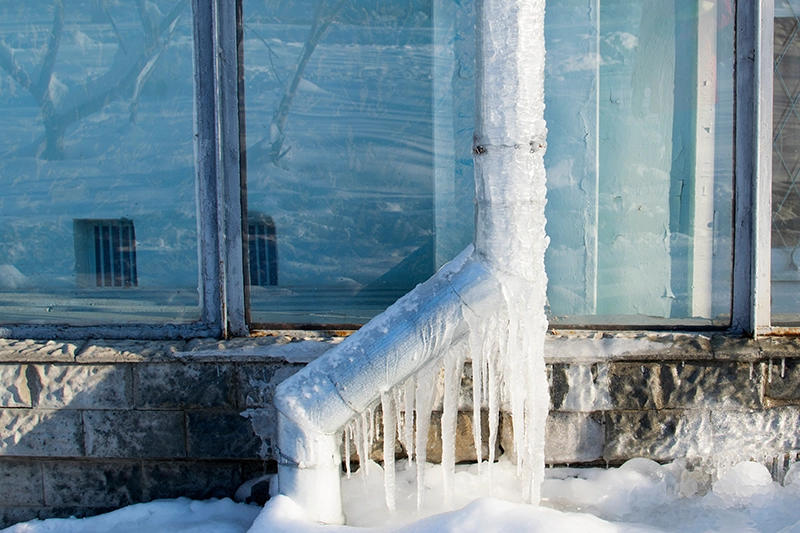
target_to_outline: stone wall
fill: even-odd
[[[275,413],[271,403],[274,386],[342,338],[296,333],[222,342],[204,339],[185,342],[111,341],[50,342],[0,340],[0,527],[32,518],[94,514],[138,502],[182,496],[194,498],[231,497],[243,482],[274,470]],[[760,459],[800,450],[800,344],[795,339],[775,338],[753,340],[697,335],[571,333],[550,334],[546,347],[552,407],[547,427],[547,461],[552,464],[617,464],[637,455],[664,461],[686,456],[702,457],[749,456]],[[458,459],[473,458],[470,369],[466,367],[461,406]],[[438,414],[434,413],[428,458],[440,457]],[[503,416],[501,447],[511,453],[511,422]]]

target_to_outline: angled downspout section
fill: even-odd
[[[476,231],[474,243],[442,269],[336,347],[278,386],[274,399],[278,414],[279,490],[304,508],[310,518],[325,523],[343,523],[340,488],[342,428],[359,413],[378,403],[380,396],[423,368],[440,360],[454,343],[470,331],[464,312],[469,308],[470,323],[487,319],[509,309],[509,350],[518,354],[543,342],[546,329],[544,256],[547,240],[544,231],[545,180],[543,160],[546,130],[543,118],[544,66],[544,0],[478,0],[477,71],[478,77],[475,143]],[[523,368],[516,368],[505,377],[517,392],[512,397],[515,431],[525,448],[518,447],[535,481],[544,472],[544,425],[549,401],[542,355],[523,358]],[[538,486],[534,481],[527,499],[539,502]]]
[[[309,517],[323,523],[343,523],[340,488],[342,428],[358,414],[375,405],[382,394],[428,365],[440,360],[453,343],[469,332],[463,311],[467,307],[481,318],[503,304],[502,290],[497,280],[474,255],[471,246],[429,280],[419,286],[340,344],[279,385],[274,399],[278,414],[279,483],[281,493],[289,496],[309,512]]]

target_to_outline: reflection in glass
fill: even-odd
[[[470,3],[417,0],[300,0],[267,2],[244,0],[242,21],[245,111],[248,227],[251,317],[256,324],[362,324],[421,282],[472,241],[473,203],[471,146],[473,118],[473,15]],[[268,219],[274,222],[272,232],[276,261],[272,263],[267,232],[261,240],[257,221]]]
[[[548,3],[546,18],[547,59],[545,89],[548,151],[545,157],[548,175],[547,231],[552,239],[546,257],[551,324],[722,325],[729,323],[731,284],[733,97],[733,4],[727,0],[665,2],[654,0],[559,0]]]
[[[176,322],[199,319],[196,200],[193,137],[193,48],[191,14],[188,0],[107,1],[65,2],[61,0],[33,0],[3,3],[0,27],[0,322],[86,324],[141,321]]]
[[[774,36],[773,137],[772,180],[772,226],[771,239],[772,323],[776,325],[797,325],[800,311],[800,236],[800,190],[797,185],[800,172],[800,118],[797,107],[797,101],[800,96],[800,40],[797,33],[800,28],[800,3],[795,1],[775,0]]]

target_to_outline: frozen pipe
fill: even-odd
[[[430,363],[443,357],[452,344],[469,331],[464,312],[466,306],[479,318],[486,318],[504,305],[503,283],[512,282],[534,306],[544,307],[543,290],[533,288],[537,276],[544,277],[543,256],[548,241],[544,233],[544,155],[546,130],[543,118],[543,34],[544,0],[478,0],[477,72],[478,76],[475,144],[476,228],[475,242],[450,263],[336,347],[281,384],[276,391],[275,400],[278,415],[279,490],[305,509],[309,517],[323,523],[343,523],[340,482],[341,466],[341,429],[358,413],[377,403],[384,393]]]

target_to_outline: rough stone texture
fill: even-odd
[[[548,464],[590,463],[601,460],[603,456],[605,440],[605,426],[603,413],[562,412],[551,412],[548,417],[546,431],[545,457]]]
[[[237,488],[248,479],[243,478],[242,467],[236,462],[159,461],[144,463],[144,487],[145,499],[149,500],[182,497],[200,500],[212,498],[232,498]]]
[[[44,518],[43,511],[46,517],[47,508],[37,507],[15,506],[0,506],[0,530],[20,522],[23,522],[38,518]]]
[[[78,353],[76,357],[77,362],[86,363],[108,363],[154,361],[169,361],[174,360],[175,356],[185,348],[186,341],[154,341],[132,340],[95,340],[87,343]]]
[[[37,507],[44,505],[44,496],[42,482],[42,468],[40,462],[29,460],[4,460],[0,469],[0,507],[9,506]]]
[[[86,455],[90,457],[119,458],[177,458],[186,456],[184,432],[184,413],[180,411],[130,411],[83,411]]]
[[[26,373],[29,365],[16,365],[2,364],[0,367],[0,407],[31,407],[31,396]]]
[[[272,407],[273,393],[278,384],[301,369],[305,365],[292,365],[278,361],[265,363],[244,363],[237,366],[236,373],[237,407],[240,409]]]
[[[711,348],[713,352],[714,359],[721,360],[733,360],[741,362],[750,362],[754,361],[761,356],[761,350],[760,343],[754,339],[738,337],[733,337],[726,335],[714,335],[711,340]]]
[[[560,399],[560,405],[556,410],[582,412],[591,412],[609,409],[611,405],[609,370],[609,365],[597,363],[589,364],[576,363],[563,366],[563,378],[566,382],[566,386],[561,390],[566,391]],[[554,389],[557,377],[554,374]]]
[[[0,339],[0,362],[71,362],[75,360],[76,353],[85,341],[46,341],[24,340]]]
[[[148,363],[134,366],[134,398],[136,409],[215,409],[236,408],[236,374],[232,363],[172,363],[166,364]]]
[[[610,400],[615,409],[658,409],[662,408],[659,379],[660,367],[659,363],[632,363],[625,362],[610,364],[608,374]]]
[[[116,508],[144,501],[142,467],[140,462],[132,461],[106,462],[71,461],[44,462],[44,489],[45,501],[48,506],[110,507]]]
[[[658,461],[668,461],[689,455],[709,456],[712,449],[711,424],[708,412],[704,411],[674,410],[663,410],[659,411],[609,411],[606,416],[606,442],[603,459],[612,463],[619,463],[634,457],[645,457]]]
[[[568,364],[560,363],[547,365],[548,376],[548,380],[550,391],[550,410],[556,410],[561,409],[569,392],[569,384],[567,374]]]
[[[743,455],[758,457],[794,450],[800,450],[800,407],[787,406],[764,410],[730,411],[711,411],[711,421],[713,432],[713,453],[737,457]]]
[[[766,385],[766,396],[771,399],[783,400],[787,402],[796,402],[800,403],[800,360],[794,359],[781,359],[772,361],[771,369],[769,364]]]
[[[187,415],[187,428],[188,456],[192,458],[234,458],[253,459],[258,458],[261,442],[248,419],[236,411],[189,411]]]
[[[796,358],[800,358],[800,338],[796,337],[766,337],[758,339],[758,343],[761,350],[761,356],[767,359]]]
[[[681,408],[708,409],[720,407],[727,408],[759,409],[764,406],[761,400],[761,374],[753,372],[751,377],[750,365],[746,363],[723,362],[709,363],[680,362],[682,363],[663,363],[659,373],[662,398],[661,404],[666,409]]]
[[[29,373],[34,405],[46,409],[123,409],[132,407],[132,379],[130,365],[82,365],[44,364],[42,365],[32,365],[33,372]]]
[[[83,441],[81,415],[79,411],[60,410],[56,411],[33,411],[26,409],[0,409],[0,456],[34,456],[57,457],[74,457],[83,455]]]

